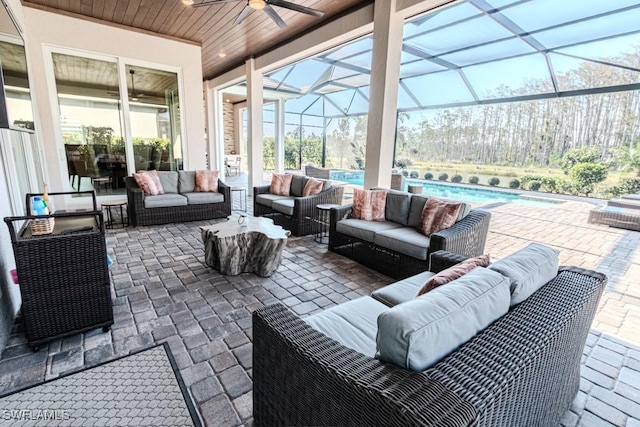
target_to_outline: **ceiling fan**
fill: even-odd
[[[134,102],[139,100],[139,98],[145,98],[149,96],[144,93],[136,91],[134,81],[135,70],[130,68],[129,73],[131,76],[131,90],[128,94],[129,100]],[[114,97],[120,97],[120,91],[107,91],[108,94]]]
[[[275,6],[307,14],[316,17],[322,17],[325,13],[318,10],[303,6],[284,0],[204,0],[198,3],[193,0],[182,0],[184,4],[194,7],[201,7],[233,2],[244,1],[247,3],[242,11],[235,21],[236,25],[241,24],[248,15],[251,10],[262,10],[283,30],[287,25],[272,6]]]

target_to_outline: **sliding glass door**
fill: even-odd
[[[67,169],[70,187],[74,190],[95,190],[100,195],[125,194],[124,178],[137,170],[177,170],[182,168],[182,147],[177,73],[120,63],[118,58],[90,58],[54,52],[52,57],[60,115],[60,124],[66,157]]]

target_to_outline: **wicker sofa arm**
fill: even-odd
[[[607,277],[599,273],[574,267],[561,267],[557,276],[522,303],[516,306],[507,314],[426,372],[474,405],[478,412],[477,425],[511,426],[515,424],[523,426],[536,425],[557,425],[575,397],[580,384],[580,365],[586,339],[602,293],[607,281]]]
[[[253,191],[254,197],[260,194],[269,194],[270,192],[270,185],[265,185],[261,186],[253,187]]]
[[[255,311],[253,315],[253,392],[254,418],[256,425],[328,425],[399,426],[419,425],[448,426],[468,425],[475,415],[471,405],[423,373],[404,370],[365,356],[340,344],[312,328],[281,304],[276,304]]]
[[[469,258],[469,257],[463,255],[455,254],[444,250],[440,250],[430,254],[430,258],[429,269],[430,272],[438,273],[444,270]]]
[[[440,250],[444,250],[454,253],[469,256],[477,256],[483,253],[487,237],[491,215],[488,211],[473,209],[466,217],[449,228],[440,231],[431,235],[429,253]]]
[[[231,187],[220,180],[218,180],[218,193],[223,194],[225,203],[231,203]]]
[[[303,216],[313,216],[315,207],[320,204],[341,204],[345,187],[337,186],[333,186],[322,192],[314,195],[294,198],[294,212],[298,212]]]
[[[133,177],[126,177],[125,179],[127,196],[127,205],[129,213],[129,217],[131,222],[133,226],[137,226],[137,213],[142,211],[144,208],[144,193],[137,183]]]

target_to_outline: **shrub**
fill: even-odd
[[[570,150],[562,156],[561,163],[561,168],[565,174],[570,174],[570,170],[575,166],[579,164],[596,164],[600,159],[600,155],[595,147],[591,148],[579,148]]]
[[[461,175],[457,174],[455,174],[451,179],[452,182],[456,183],[460,183],[462,180],[463,179]]]
[[[411,160],[409,159],[403,158],[405,159],[397,159],[395,162],[395,166],[396,166],[401,169],[405,169],[412,164]]]
[[[404,177],[408,177],[409,174],[407,170],[403,170],[402,173],[402,174]]]
[[[446,173],[440,173],[442,174],[438,175],[438,180],[442,181],[446,181],[448,178],[448,174]]]
[[[528,184],[528,190],[533,191],[538,191],[540,188],[542,184],[538,181],[530,181]]]
[[[509,182],[509,188],[514,189],[518,189],[520,186],[520,182],[518,179],[514,179]]]
[[[585,194],[587,197],[593,192],[595,184],[599,183],[605,180],[607,176],[607,166],[605,165],[593,163],[580,163],[572,166],[569,171],[569,176],[575,185],[578,191]]]
[[[424,174],[424,179],[429,180],[433,179],[433,177],[434,177],[432,173],[428,172]]]
[[[468,182],[471,184],[478,184],[479,182],[479,177],[474,175],[469,177]]]
[[[412,170],[409,174],[410,178],[418,178],[419,176],[419,175],[418,171]]]
[[[491,177],[493,178],[490,178],[489,183],[491,186],[495,186],[499,185],[500,181],[499,178],[495,177]]]

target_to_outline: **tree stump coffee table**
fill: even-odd
[[[225,222],[209,226],[201,227],[201,233],[205,248],[205,261],[208,266],[212,267],[225,275],[237,275],[243,272],[252,272],[263,277],[267,277],[273,274],[280,264],[282,251],[286,244],[290,231],[285,230],[280,226],[275,225],[271,219],[260,217],[250,217],[248,225],[244,226],[238,223],[238,216],[233,215]]]

